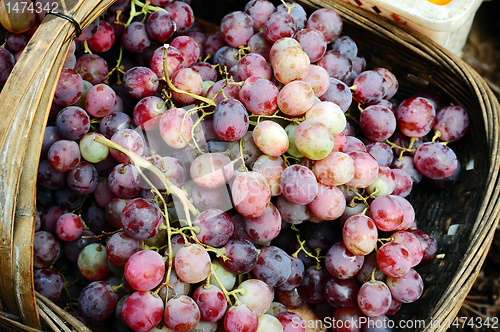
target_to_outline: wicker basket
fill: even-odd
[[[326,7],[335,9],[344,19],[344,32],[357,42],[370,67],[383,66],[394,72],[400,83],[399,99],[407,97],[420,88],[431,87],[438,90],[452,103],[461,105],[468,110],[470,117],[470,130],[466,137],[450,145],[456,152],[463,170],[458,182],[447,190],[438,190],[421,183],[412,195],[419,227],[429,231],[438,239],[440,258],[419,268],[425,283],[425,293],[416,303],[403,306],[398,319],[424,320],[427,325],[408,330],[431,331],[444,331],[448,327],[443,323],[438,326],[436,322],[452,322],[479,272],[490,246],[498,221],[500,187],[498,187],[499,129],[500,105],[482,78],[460,59],[425,37],[396,26],[380,17],[338,1],[303,0],[298,2],[311,8]],[[0,114],[5,121],[0,122],[0,186],[4,191],[0,198],[0,276],[0,328],[11,331],[53,330],[58,331],[89,331],[71,317],[35,292],[33,286],[32,259],[35,206],[36,175],[43,133],[57,78],[74,30],[71,23],[60,18],[50,17],[40,27],[16,66],[0,96]],[[227,11],[242,9],[245,2],[236,0],[204,1],[192,0],[192,6],[197,17],[217,24]],[[113,1],[81,1],[71,3],[67,12],[85,26]]]

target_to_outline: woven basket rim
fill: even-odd
[[[434,319],[453,320],[460,308],[459,304],[464,300],[474,281],[489,250],[483,250],[480,255],[471,255],[478,252],[478,248],[489,248],[498,222],[500,202],[499,170],[498,168],[500,144],[498,126],[499,122],[500,106],[496,97],[481,76],[454,54],[419,33],[403,27],[397,26],[388,20],[338,0],[323,1],[319,0],[301,0],[296,2],[312,7],[325,6],[335,9],[346,21],[357,22],[360,28],[367,29],[396,41],[406,48],[439,65],[445,65],[454,69],[458,76],[462,77],[472,84],[482,111],[487,131],[488,147],[491,158],[488,176],[488,183],[481,209],[476,221],[467,250],[469,258],[461,263],[457,273],[430,316]],[[21,137],[18,151],[22,151],[17,172],[1,170],[0,177],[1,182],[17,188],[23,180],[21,173],[21,165],[30,158],[23,151],[30,141],[35,141],[44,130],[49,108],[41,107],[35,115],[34,109],[25,110],[25,117],[28,123],[25,136]],[[17,327],[22,331],[30,331],[29,325],[34,326],[39,319],[34,320],[28,316],[34,312],[39,315],[41,301],[39,295],[35,296],[32,279],[20,281],[21,285],[31,285],[27,290],[31,294],[17,298],[17,309],[32,308],[19,318],[24,320],[25,328]],[[27,215],[23,225],[33,235],[34,210],[24,210],[15,199],[12,206],[0,200],[0,210],[9,210],[1,216],[19,225],[20,211],[26,211]],[[61,21],[57,23],[63,28],[66,37],[59,48],[58,64],[54,67],[54,73],[59,73],[74,27],[68,22]],[[7,134],[13,132],[6,130],[4,125],[0,130],[0,147],[4,156],[8,153],[9,147],[5,145]],[[0,108],[0,114],[5,115],[5,122],[10,125],[17,114],[12,114],[12,108],[4,104]],[[95,13],[104,11],[113,1],[97,1],[79,0],[88,4],[102,2],[98,7],[90,6]],[[12,227],[7,247],[0,255],[14,251],[13,244],[16,238],[14,226]],[[26,273],[16,272],[16,266],[8,279],[19,283],[16,278],[26,277]],[[423,331],[443,331],[447,328],[443,326],[438,329],[434,328],[427,328]],[[0,270],[8,264],[0,258]],[[33,100],[33,107],[40,104],[40,100]],[[28,153],[39,152],[40,145]],[[82,14],[82,21],[91,14],[90,8],[87,16]],[[8,92],[3,91],[0,97],[6,96]],[[13,175],[7,182],[6,174]],[[46,88],[53,92],[55,86]],[[15,90],[22,96],[24,91]],[[3,317],[16,318],[10,314]],[[51,99],[44,104],[50,106]],[[38,114],[39,124],[34,118]],[[0,326],[2,326],[2,314],[0,316]],[[32,128],[30,124],[35,124],[37,128]],[[23,181],[33,181],[29,177]],[[31,221],[31,230],[27,226]],[[19,102],[15,105],[26,105]]]

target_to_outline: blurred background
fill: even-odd
[[[500,0],[485,0],[478,9],[466,44],[463,50],[462,59],[472,67],[484,78],[500,100]],[[498,323],[494,326],[481,328],[469,326],[462,328],[451,327],[451,331],[499,331],[500,325],[500,231],[495,237],[488,255],[472,289],[461,307],[458,317],[480,317],[484,321],[489,317],[491,323],[493,318]]]

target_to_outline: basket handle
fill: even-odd
[[[41,327],[36,305],[33,283],[33,237],[34,231],[37,170],[43,135],[58,78],[69,46],[74,38],[75,27],[71,22],[49,14],[40,25],[16,64],[0,94],[0,156],[0,186],[3,190],[0,201],[0,275],[3,282],[0,285],[0,299],[8,311],[19,316],[27,326],[40,329]],[[63,0],[58,5],[58,11],[70,16],[84,28],[97,18],[112,4],[115,0]]]

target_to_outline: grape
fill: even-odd
[[[238,60],[238,49],[232,47],[228,45],[225,45],[218,49],[214,55],[214,59],[213,60],[214,64],[218,64],[223,67],[227,67],[227,70],[237,65],[239,61]]]
[[[363,132],[368,139],[375,141],[380,142],[387,139],[392,136],[396,129],[396,118],[393,112],[388,108],[378,105],[372,105],[364,109],[360,116],[360,127]]]
[[[240,303],[246,305],[258,316],[263,315],[269,308],[273,299],[273,295],[272,288],[262,281],[258,279],[250,279],[243,282],[238,286],[238,290],[242,291],[241,293],[237,293],[236,297],[237,297]]]
[[[281,229],[281,217],[280,213],[274,205],[270,203],[262,215],[253,218],[249,218],[245,217],[244,222],[246,232],[251,236],[254,241],[264,243],[273,240],[279,233]]]
[[[191,165],[190,170],[191,176],[195,184],[205,189],[215,189],[220,187],[227,183],[233,176],[234,170],[233,164],[227,156],[221,153],[209,153],[198,156]]]
[[[15,60],[13,55],[8,50],[3,47],[0,47],[0,85],[5,83],[11,72],[15,64]]]
[[[70,106],[63,109],[57,114],[56,121],[56,128],[60,135],[69,140],[76,140],[80,139],[89,131],[90,127],[90,119],[86,112],[82,109],[76,106]]]
[[[271,287],[279,287],[287,281],[291,273],[291,259],[285,251],[275,246],[266,246],[261,249],[261,252],[258,257],[257,263],[252,270],[255,277],[263,281]]]
[[[342,192],[336,187],[330,187],[320,183],[318,186],[318,192],[316,196],[308,205],[309,208],[312,214],[322,220],[334,220],[340,217],[344,211],[346,206],[346,201],[344,196]]]
[[[228,98],[220,102],[215,109],[213,123],[214,131],[219,138],[226,141],[235,141],[240,139],[247,131],[249,127],[249,119],[248,114],[243,104],[238,99]]]
[[[199,286],[195,291],[192,296],[193,299],[196,303],[200,311],[200,316],[201,320],[208,322],[217,322],[223,316],[226,311],[227,306],[227,302],[225,297],[222,291],[218,287],[211,285],[206,285],[204,286]]]
[[[295,123],[291,123],[285,127],[285,132],[287,133],[289,142],[289,147],[287,151],[287,153],[294,157],[301,158],[303,157],[302,153],[300,153],[296,147],[294,136],[296,130],[298,126],[299,125]]]
[[[254,311],[244,304],[240,304],[230,307],[225,315],[224,322],[224,327],[226,332],[242,332],[246,331],[251,332],[256,332],[258,327],[258,317]]]
[[[68,242],[73,241],[80,237],[82,233],[83,229],[83,222],[81,218],[77,215],[72,213],[65,213],[58,218],[56,224],[55,232],[58,238],[64,241]]]
[[[388,144],[383,142],[370,142],[365,147],[367,152],[375,158],[380,166],[391,166],[394,159],[394,155],[392,150]]]
[[[108,85],[102,84],[98,84],[91,87],[88,92],[86,97],[85,108],[89,114],[95,117],[103,117],[113,110],[116,104],[117,98],[116,93]]]
[[[131,199],[124,199],[117,197],[115,197],[109,202],[105,208],[105,213],[107,221],[114,227],[117,228],[121,228],[121,214],[123,210],[127,204],[130,200]]]
[[[204,46],[204,52],[208,58],[214,58],[215,53],[220,49],[225,46],[228,46],[224,40],[220,31],[217,31],[212,34],[208,36]]]
[[[356,89],[354,92],[355,97],[362,103],[374,103],[382,100],[386,93],[387,85],[383,75],[376,71],[371,70],[367,70],[359,74],[355,79],[353,83],[356,87]],[[401,125],[398,119],[398,129]]]
[[[423,176],[417,168],[414,163],[414,158],[410,156],[403,156],[402,159],[400,158],[394,160],[391,166],[392,169],[401,169],[407,172],[410,176],[414,184],[416,184],[420,182]]]
[[[126,150],[134,153],[140,156],[144,153],[145,144],[142,138],[135,130],[129,129],[120,129],[111,137],[111,141],[121,146]],[[111,149],[110,152],[114,159],[121,163],[127,163],[131,162],[131,158],[121,152],[117,150]]]
[[[53,101],[56,104],[60,106],[68,106],[74,103],[79,99],[82,94],[83,90],[83,82],[82,78],[79,73],[72,69],[64,68],[61,71],[61,72],[57,83]]]
[[[80,74],[83,80],[87,81],[94,85],[99,83],[104,80],[105,77],[108,73],[108,69],[107,62],[101,57],[97,55],[93,54],[85,54],[78,58],[75,65],[74,70]]]
[[[404,211],[398,200],[393,195],[378,197],[370,203],[370,209],[373,220],[376,224],[377,228],[383,231],[391,231],[396,229],[403,223],[404,217]]]
[[[244,9],[245,13],[249,15],[252,19],[254,24],[253,28],[256,33],[263,28],[270,15],[275,11],[275,6],[270,1],[264,0],[249,0],[246,4]]]
[[[325,39],[323,35],[319,30],[313,29],[307,28],[309,29],[299,29],[297,33],[293,36],[300,44],[305,53],[309,56],[311,62],[314,63],[321,59],[326,52],[327,44]]]
[[[304,82],[310,85],[313,90],[316,97],[320,97],[327,92],[330,84],[330,78],[327,71],[323,67],[316,65],[310,65],[308,73],[304,79],[303,77]],[[317,102],[317,100],[314,101]]]
[[[423,291],[423,281],[420,275],[414,269],[410,269],[410,271],[405,275],[401,277],[396,277],[388,276],[387,281],[387,285],[389,288],[393,297],[397,300],[403,303],[410,303],[415,301],[422,295]]]
[[[348,135],[346,138],[347,144],[346,148],[344,152],[349,153],[355,151],[367,152],[366,147],[362,140],[353,136]]]
[[[310,215],[310,211],[307,205],[298,205],[291,202],[286,199],[284,195],[280,194],[278,197],[276,205],[281,215],[283,221],[292,224],[300,224],[304,222],[309,219]]]
[[[200,74],[195,70],[191,68],[181,68],[173,74],[171,81],[174,86],[179,90],[184,91],[182,92],[172,91],[172,98],[175,103],[179,105],[184,106],[192,104],[196,101],[196,98],[192,96],[185,93],[185,92],[189,93],[193,95],[201,95],[203,87],[203,82]]]
[[[213,100],[217,105],[222,101],[229,98],[233,99],[238,100],[239,96],[240,87],[234,84],[230,84],[234,82],[232,79],[223,79],[218,81],[210,87],[207,93],[206,97]]]
[[[283,171],[286,167],[284,162],[282,158],[278,157],[274,157],[267,155],[261,155],[255,162],[252,167],[252,170],[258,172],[264,176],[266,180],[270,187],[272,196],[277,196],[281,194],[281,176]]]
[[[108,282],[102,281],[95,281],[86,286],[82,291],[78,299],[78,312],[85,318],[94,321],[102,321],[111,316],[114,312],[119,299],[117,294],[113,290],[112,286]]]
[[[182,56],[183,60],[184,67],[190,67],[197,62],[200,55],[201,50],[194,39],[188,36],[176,36],[171,42],[171,46],[179,50]]]
[[[270,16],[264,25],[263,30],[264,36],[271,44],[282,38],[291,37],[295,34],[296,30],[295,24],[294,20],[292,16],[286,12],[273,12]]]
[[[341,238],[336,223],[332,222],[312,222],[312,216],[308,223],[304,224],[303,232],[303,236],[307,246],[315,251],[319,249],[325,251],[329,249],[334,243],[338,242]]]
[[[387,69],[385,68],[375,68],[374,71],[378,72],[383,75],[385,81],[387,86],[386,93],[383,98],[387,100],[391,99],[396,93],[398,91],[399,85],[398,81],[394,74]]]
[[[188,283],[195,283],[200,282],[206,278],[210,274],[211,266],[211,262],[210,257],[205,249],[201,246],[197,244],[190,244],[179,249],[175,257],[174,264],[175,270],[180,279]]]
[[[108,156],[109,152],[109,148],[102,144],[95,141],[95,138],[99,136],[103,137],[103,135],[96,133],[88,133],[80,140],[79,145],[80,152],[82,157],[87,161],[93,163],[97,163],[103,160]]]
[[[334,10],[325,8],[321,8],[313,12],[309,17],[306,24],[307,28],[315,29],[321,32],[325,38],[326,42],[330,43],[339,37],[342,30],[343,26],[342,18]]]
[[[35,290],[50,300],[54,302],[59,298],[62,293],[64,289],[64,282],[61,276],[55,271],[47,268],[43,268],[34,271],[33,277],[33,281]]]
[[[148,239],[156,235],[158,231],[158,227],[163,218],[159,211],[159,207],[151,201],[141,198],[136,198],[128,202],[121,214],[121,222],[124,232],[131,237],[140,240]]]
[[[177,159],[172,157],[165,157],[159,158],[152,164],[157,167],[160,172],[164,174],[167,179],[171,181],[174,186],[181,187],[185,183],[187,176],[187,171],[183,164]],[[156,189],[163,190],[167,189],[163,183],[155,174],[151,174],[150,180]]]
[[[307,14],[302,6],[297,3],[293,2],[286,2],[288,3],[283,3],[277,6],[276,11],[279,12],[287,12],[291,15],[294,20],[296,30],[298,31],[305,28],[306,23],[307,19]]]
[[[405,170],[399,169],[392,169],[392,171],[395,176],[395,180],[396,186],[392,193],[392,195],[397,195],[403,197],[407,197],[410,193],[412,189],[413,185],[413,184],[412,180],[410,176]]]
[[[225,187],[221,187],[213,189],[208,189],[197,186],[195,186],[192,191],[193,205],[201,211],[213,208],[218,208],[222,210],[226,210],[226,206],[230,199],[229,198],[227,191]]]
[[[273,49],[271,49],[271,54],[270,58],[275,78],[281,83],[285,85],[293,81],[305,79],[309,72],[310,60],[306,53],[299,47],[288,47],[278,52],[273,56]]]
[[[280,110],[284,113],[290,116],[297,116],[301,115],[305,113],[313,106],[314,102],[314,92],[310,85],[305,82],[299,80],[286,84],[279,92],[277,99],[277,103]]]
[[[123,83],[127,92],[132,98],[139,99],[152,95],[158,88],[159,84],[157,75],[149,68],[145,67],[134,67],[128,70],[127,70],[123,77]]]
[[[374,250],[378,239],[378,232],[374,222],[371,218],[365,215],[358,214],[347,219],[343,227],[343,240],[346,247],[353,253],[357,255],[363,256],[368,254]]]
[[[328,127],[321,122],[314,120],[304,120],[297,128],[294,134],[294,138],[297,149],[306,157],[313,160],[321,160],[330,154],[333,149],[333,135]]]
[[[252,17],[246,13],[241,11],[234,11],[224,16],[220,24],[222,36],[227,44],[232,47],[236,48],[243,45],[247,45],[248,41],[254,32],[254,23]]]
[[[375,317],[383,315],[387,312],[390,306],[391,300],[391,293],[387,285],[380,281],[371,281],[367,282],[360,287],[357,297],[359,307],[363,313],[369,317]]]
[[[314,164],[313,171],[319,183],[329,186],[335,186],[342,185],[349,182],[354,177],[355,169],[354,161],[348,154],[333,151],[326,158],[319,160]]]
[[[49,268],[57,259],[59,255],[60,251],[60,247],[59,243],[54,235],[46,231],[40,231],[35,233],[34,238],[33,247],[34,245],[34,261],[33,265],[37,268]]]
[[[369,317],[366,321],[365,325],[364,332],[392,332],[393,330],[391,326],[392,323],[391,323],[387,317],[387,312],[386,315],[382,315],[381,316],[373,317]],[[392,301],[391,304],[392,306]]]
[[[391,238],[394,238],[394,242],[402,245],[407,248],[410,253],[412,258],[412,262],[411,266],[413,267],[419,264],[423,257],[424,253],[421,243],[417,236],[416,236],[410,232],[406,231],[398,231],[391,234]]]
[[[175,271],[176,270],[172,270],[169,277],[169,287],[166,286],[166,282],[167,274],[165,274],[162,280],[159,285],[156,289],[160,288],[158,294],[162,299],[165,302],[170,299],[176,296],[189,294],[191,289],[191,285],[179,279]],[[166,295],[168,290],[168,296]]]
[[[232,290],[236,282],[236,278],[235,274],[229,271],[221,264],[222,260],[216,259],[212,261],[213,275],[217,276],[221,284],[215,278],[210,278],[210,282],[211,284],[219,287],[223,287],[227,290]],[[255,263],[257,258],[257,249],[255,249]],[[227,241],[231,242],[232,240]]]
[[[183,33],[189,30],[193,26],[194,22],[194,16],[192,8],[186,3],[182,1],[175,1],[165,4],[164,8],[171,16],[175,22],[176,32]]]
[[[167,73],[169,77],[172,77],[175,72],[184,67],[184,60],[180,51],[174,47],[170,45],[167,49],[167,53],[165,61],[165,65],[167,69]],[[161,46],[156,49],[151,57],[150,63],[150,67],[156,75],[160,78],[165,76],[164,65],[165,47]]]
[[[280,321],[275,317],[271,315],[267,314],[264,314],[258,317],[258,328],[256,332],[283,332],[283,327]]]
[[[397,125],[401,133],[409,137],[422,137],[428,134],[432,128],[435,120],[436,112],[433,106],[427,99],[419,97],[411,97],[404,100],[397,109],[396,118],[397,116]]]
[[[197,238],[203,243],[213,247],[221,247],[228,241],[234,230],[234,226],[229,215],[218,209],[209,209],[204,211],[195,218],[193,222],[194,227],[200,227],[200,230],[197,234]]]
[[[149,15],[146,22],[146,30],[149,37],[155,41],[161,43],[165,43],[174,33],[176,28],[175,23],[170,14],[164,11],[157,11]]]
[[[128,51],[132,53],[143,53],[149,48],[151,44],[151,40],[147,33],[146,25],[141,22],[133,22],[127,26],[123,32],[122,37],[122,44],[124,48]]]
[[[329,101],[334,103],[338,105],[344,113],[348,110],[351,105],[352,101],[352,95],[350,90],[348,86],[343,82],[337,79],[330,77],[329,82],[328,88],[324,94],[319,97],[321,101]]]
[[[286,291],[279,289],[276,291],[276,295],[279,301],[283,304],[288,308],[293,309],[298,309],[304,306],[307,302],[306,298],[299,292],[299,288],[297,287],[289,291]]]
[[[366,282],[370,281],[372,277],[376,280],[383,281],[385,282],[387,276],[381,271],[377,264],[377,254],[374,250],[373,252],[365,256],[364,255],[365,259],[362,267],[356,275],[355,277],[360,284],[364,284]],[[372,272],[375,270],[375,273]]]
[[[345,280],[338,279],[331,276],[325,284],[325,298],[328,303],[332,306],[336,308],[347,308],[353,306],[357,304],[357,295],[360,287],[354,278],[350,278]]]
[[[287,311],[279,314],[276,317],[280,322],[283,326],[283,331],[286,332],[305,332],[305,329],[306,323],[298,314]]]
[[[149,96],[142,99],[138,102],[134,108],[133,113],[133,118],[135,125],[145,130],[152,130],[158,128],[159,124],[160,116],[165,113],[167,109],[164,102],[161,98],[154,96]]]
[[[254,129],[253,134],[253,139],[255,143],[261,151],[265,154],[269,156],[276,157],[280,156],[286,152],[289,146],[288,136],[283,128],[278,123],[271,121],[268,120],[260,122]]]
[[[311,203],[318,193],[318,184],[313,172],[304,166],[298,165],[293,165],[288,167],[283,171],[281,179],[281,190],[284,197],[292,203],[299,205],[305,205]]]
[[[326,268],[331,275],[336,278],[344,280],[353,277],[361,268],[363,264],[364,260],[364,256],[357,256],[351,253],[342,241],[333,245],[328,251],[325,258],[325,264]]]
[[[90,49],[94,52],[99,53],[103,53],[109,51],[112,47],[114,43],[115,39],[115,33],[113,27],[108,22],[104,21],[100,21],[98,28],[95,34],[88,41],[88,45]]]
[[[409,231],[419,239],[423,249],[423,255],[421,263],[426,263],[431,262],[435,258],[438,248],[438,243],[436,239],[433,235],[426,231],[417,229]]]
[[[393,192],[396,186],[396,180],[395,175],[389,167],[385,166],[379,166],[378,176],[373,183],[366,187],[366,192],[373,197],[379,197],[389,195]]]
[[[352,63],[350,59],[345,55],[337,51],[330,50],[326,51],[322,58],[317,61],[317,65],[323,67],[328,73],[329,77],[337,79],[344,82],[348,79],[352,72]]]
[[[332,102],[320,102],[313,105],[307,112],[305,116],[306,120],[316,120],[321,122],[327,126],[330,130],[333,135],[337,135],[341,133],[344,129],[346,124],[346,119],[342,111],[339,106]]]
[[[78,257],[77,262],[78,269],[81,274],[87,279],[91,281],[103,280],[105,278],[109,275],[110,271],[107,260],[107,256],[106,247],[101,245],[100,243],[91,243],[81,250]]]
[[[454,173],[458,166],[457,158],[453,150],[445,145],[434,142],[427,142],[420,146],[415,153],[414,160],[415,165],[420,172],[427,177],[436,180],[440,180],[449,177]]]
[[[99,128],[100,132],[104,136],[109,139],[118,131],[122,129],[133,129],[131,117],[125,113],[121,112],[110,112],[105,116],[101,119]]]
[[[272,76],[271,68],[267,62],[267,61],[262,55],[255,53],[249,53],[242,58],[238,64],[238,75],[243,81],[250,77],[259,77],[268,80],[270,80]]]
[[[175,149],[181,149],[187,146],[191,138],[191,133],[193,125],[193,121],[190,115],[183,108],[172,108],[160,116],[159,125],[159,130],[163,139],[167,145]]]
[[[464,136],[468,129],[469,125],[469,118],[467,113],[463,107],[454,105],[452,106],[447,106],[439,109],[436,115],[435,122],[433,125],[433,129],[441,133],[438,139],[448,142],[452,142],[457,140]]]
[[[289,257],[291,258],[291,273],[289,277],[286,282],[279,287],[280,290],[285,291],[290,291],[299,286],[301,283],[304,277],[305,270],[303,262],[298,258],[293,257]]]
[[[402,245],[395,242],[388,242],[381,246],[377,252],[377,261],[378,265],[383,272],[389,276],[397,277],[401,277],[407,274],[411,268],[412,262],[412,257],[410,252],[407,248]]]
[[[320,268],[316,266],[310,266],[305,272],[302,282],[298,288],[299,292],[304,298],[307,302],[312,303],[319,303],[324,300],[325,296],[325,286],[327,279],[329,275],[328,271],[324,268]]]
[[[277,55],[283,51],[284,50],[290,47],[294,47],[300,50],[302,50],[302,49],[299,42],[295,39],[290,37],[285,37],[279,39],[273,43],[271,45],[269,52],[269,59],[271,64],[273,68],[275,67],[275,63],[274,61]]]
[[[163,302],[159,296],[149,291],[138,291],[130,295],[123,304],[121,314],[124,321],[132,330],[139,332],[144,332],[149,331],[160,323],[163,317],[164,309]]]
[[[80,152],[78,145],[75,141],[65,140],[60,140],[53,143],[49,149],[47,155],[48,160],[50,164],[56,171],[61,172],[67,172],[73,170],[77,167],[80,162],[81,157]]]
[[[98,176],[97,172],[95,168],[92,164],[85,161],[81,161],[75,168],[67,172],[67,184],[70,189],[75,193],[82,195],[87,195],[92,193],[96,189],[98,182]]]
[[[124,275],[130,286],[139,291],[148,291],[154,289],[162,281],[165,271],[165,264],[160,254],[153,250],[141,250],[131,255],[127,261],[124,268]]]
[[[112,235],[107,242],[106,247],[108,258],[111,262],[117,266],[125,266],[125,265],[130,257],[137,252],[144,249],[144,244],[142,240],[135,239],[129,236],[123,232],[119,232]]]
[[[254,171],[249,172],[245,172],[238,175],[234,180],[232,188],[232,197],[235,208],[239,213],[245,217],[253,218],[261,216],[266,210],[270,202],[271,192],[269,185],[263,175]]]
[[[209,81],[213,82],[217,81],[218,74],[216,70],[212,65],[207,62],[197,62],[191,66],[191,68],[197,71],[198,71],[201,76],[203,81]]]
[[[350,37],[346,35],[341,35],[343,36],[340,36],[329,45],[330,50],[335,50],[341,52],[339,53],[345,54],[348,58],[352,60],[355,59],[358,53],[358,48],[354,40]],[[359,72],[356,73],[359,74]]]
[[[378,169],[379,167],[377,161],[369,154],[365,152],[358,151],[354,151],[347,154],[353,159],[354,163],[355,170],[354,177],[349,181],[346,184],[354,188],[364,188],[368,186],[375,181],[378,175]]]

